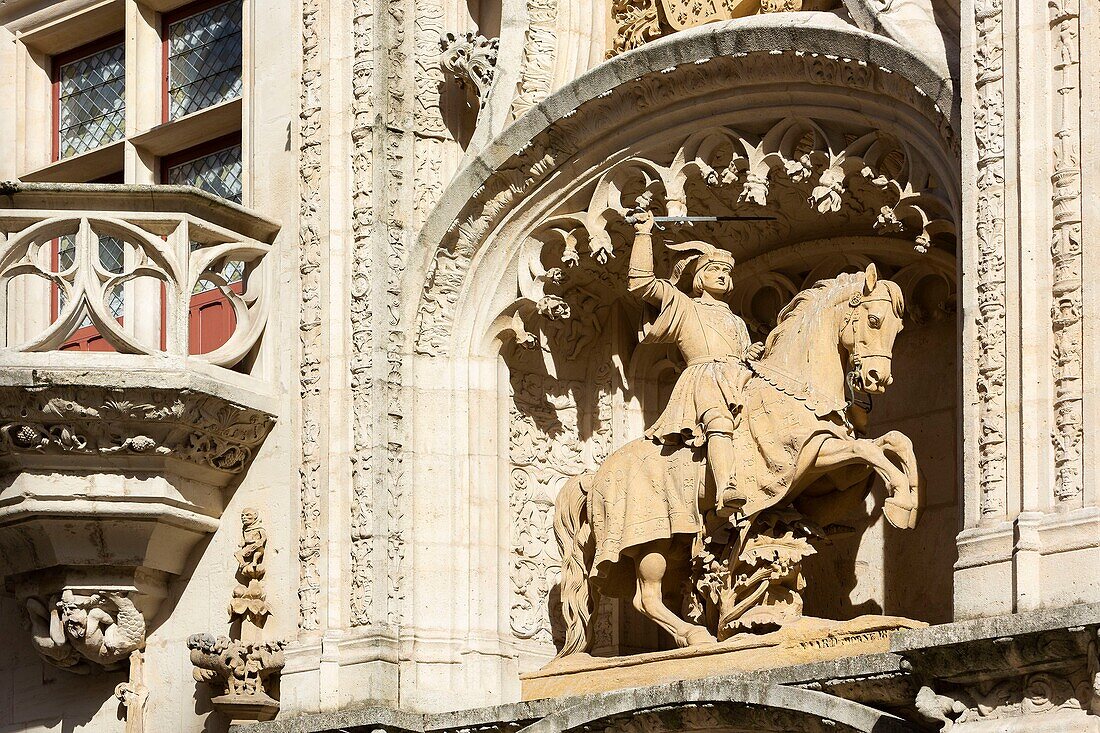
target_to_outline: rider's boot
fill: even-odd
[[[708,435],[707,444],[708,461],[714,481],[717,494],[716,509],[719,517],[726,518],[740,511],[747,499],[737,490],[735,476],[735,452],[731,435],[716,432]]]

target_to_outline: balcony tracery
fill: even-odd
[[[193,187],[8,183],[0,191],[0,369],[6,376],[0,387],[0,576],[34,623],[46,628],[98,609],[114,618],[133,617],[125,629],[127,654],[141,649],[147,628],[155,625],[171,579],[185,573],[192,549],[217,528],[228,499],[276,422],[271,390],[257,366],[272,293],[271,258],[279,224]],[[76,638],[35,634],[36,647],[46,662],[77,673],[125,665],[125,655],[104,653]],[[196,300],[217,297],[231,313],[223,342],[204,349],[194,338]],[[94,329],[112,354],[74,348],[74,333]],[[104,237],[119,244],[109,251],[121,257],[105,262]]]

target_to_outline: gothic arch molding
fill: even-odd
[[[581,730],[648,731],[723,730],[797,731],[804,733],[815,731],[847,731],[851,733],[908,733],[914,729],[901,719],[864,705],[820,692],[793,687],[755,683],[739,683],[727,678],[709,678],[641,690],[630,690],[600,695],[596,700],[582,702],[545,718],[523,729],[521,733],[558,733]]]
[[[541,256],[547,250],[560,260],[572,238],[590,274],[607,264],[625,268],[624,214],[633,175],[648,174],[664,205],[695,215],[713,183],[720,199],[762,206],[788,219],[738,253],[746,275],[787,292],[803,285],[807,252],[829,256],[819,267],[846,269],[871,250],[902,280],[946,283],[926,300],[929,315],[950,314],[959,205],[958,148],[950,85],[894,42],[815,16],[800,28],[781,27],[766,16],[746,22],[716,24],[677,34],[602,65],[546,100],[498,137],[451,183],[411,251],[406,291],[422,293],[405,304],[407,362],[417,389],[433,394],[414,419],[438,423],[441,409],[452,416],[444,455],[470,456],[439,469],[433,459],[412,470],[428,470],[454,487],[450,503],[460,513],[472,506],[492,508],[493,531],[471,520],[471,567],[501,580],[475,600],[486,622],[479,630],[519,649],[521,670],[542,664],[522,661],[525,653],[544,654],[553,633],[552,594],[543,581],[553,571],[552,498],[524,494],[524,475],[544,471],[538,456],[554,454],[556,477],[543,487],[548,495],[568,473],[586,470],[646,417],[642,409],[610,396],[617,375],[603,367],[582,379],[594,387],[579,402],[563,391],[521,406],[534,428],[512,419],[526,385],[511,383],[500,358],[504,351],[537,355],[542,321],[579,335],[586,310],[609,322],[624,315],[597,302],[589,309],[574,302],[571,320],[553,298],[555,265]],[[660,400],[660,384],[672,365],[656,358],[637,366],[642,403]],[[509,457],[510,431],[528,431],[531,448]],[[548,376],[578,383],[578,376],[558,375],[549,361],[531,379]],[[731,241],[752,233],[736,228],[707,233]],[[596,427],[612,411],[621,423],[614,434]],[[544,428],[585,439],[542,441]],[[752,176],[770,182],[765,192],[745,190]],[[433,512],[439,487],[421,499],[426,511]],[[567,347],[577,354],[592,345],[581,338]],[[514,521],[529,529],[508,539]]]
[[[958,211],[958,140],[952,120],[957,116],[950,84],[898,44],[813,13],[802,28],[781,27],[769,16],[702,27],[674,35],[602,65],[556,93],[507,130],[456,177],[423,228],[406,276],[410,291],[421,291],[419,302],[408,302],[405,321],[416,324],[409,335],[411,351],[437,355],[470,338],[463,328],[451,333],[451,318],[465,309],[458,294],[465,291],[470,265],[490,238],[499,239],[529,205],[533,193],[610,155],[606,131],[618,130],[620,147],[625,126],[637,137],[648,126],[651,133],[715,110],[744,117],[779,108],[849,120],[874,120],[904,136],[929,156],[928,164],[954,213]],[[638,121],[640,111],[651,115],[643,124]]]

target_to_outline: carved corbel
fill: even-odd
[[[449,32],[439,40],[442,51],[441,62],[442,67],[453,75],[458,82],[473,97],[473,104],[479,107],[485,106],[494,75],[498,56],[499,42],[497,38],[490,39],[472,32],[458,35]]]

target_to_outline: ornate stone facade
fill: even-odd
[[[0,620],[14,632],[0,664],[0,732],[212,730],[265,717],[258,731],[736,731],[1095,730],[1100,570],[1094,336],[1100,306],[1092,291],[1096,130],[1097,8],[1077,0],[377,0],[240,3],[241,91],[178,120],[163,117],[164,82],[181,59],[170,29],[233,11],[237,4],[8,0],[0,13],[0,229]],[[106,44],[119,52],[118,137],[75,157],[52,152],[76,93],[62,83]],[[193,181],[212,189],[238,175],[240,205],[191,188],[162,185],[169,171],[236,148],[240,163]],[[675,314],[726,319],[701,329],[737,345],[699,349]],[[657,216],[648,246],[637,236],[643,210]],[[774,354],[813,356],[777,369]],[[233,22],[211,47],[237,43]],[[213,330],[204,313],[225,309]]]

